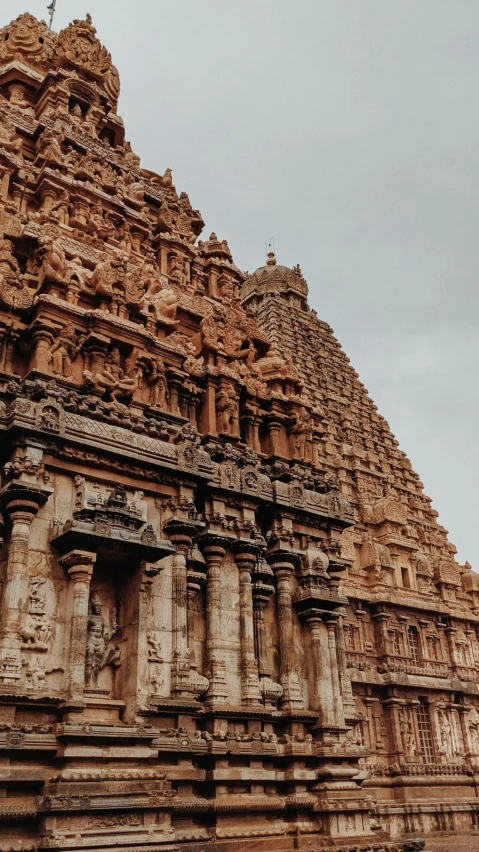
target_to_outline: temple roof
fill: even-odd
[[[18,62],[35,72],[33,78],[38,77],[39,71],[43,78],[52,69],[66,68],[72,71],[81,79],[93,84],[99,91],[108,96],[112,106],[116,107],[119,94],[119,79],[118,72],[111,59],[111,55],[96,37],[96,30],[92,24],[91,18],[88,14],[85,20],[76,20],[57,34],[50,31],[44,21],[39,21],[30,14],[26,13],[19,16],[7,26],[0,30],[0,66],[5,66],[12,62]]]
[[[299,265],[292,268],[277,264],[275,253],[270,249],[268,253],[266,265],[259,268],[247,278],[242,288],[242,298],[245,302],[255,295],[262,295],[266,293],[294,293],[306,301],[308,294],[308,285],[302,274]]]

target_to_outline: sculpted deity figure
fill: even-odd
[[[69,216],[71,207],[68,192],[67,190],[63,190],[60,195],[50,208],[49,213],[50,217],[55,216],[60,225],[69,226]]]
[[[177,284],[181,287],[186,287],[188,283],[188,277],[186,273],[186,266],[184,260],[179,255],[175,255],[170,259],[169,268],[169,277],[171,281]]]
[[[164,410],[167,409],[168,387],[165,375],[165,368],[162,359],[152,356],[150,360],[151,370],[148,376],[147,380],[150,387],[150,397],[149,402],[152,407]]]
[[[27,100],[25,87],[21,84],[14,84],[10,86],[9,93],[9,101],[12,106],[25,113],[33,114],[34,110]]]
[[[125,286],[125,278],[127,271],[126,262],[121,258],[109,260],[99,264],[94,271],[91,280],[91,284],[94,288],[96,294],[111,297],[114,295],[114,291],[123,291]]]
[[[235,390],[232,386],[227,386],[216,393],[216,408],[218,424],[218,431],[234,436],[238,436],[239,432],[238,397]]]
[[[117,233],[117,238],[119,242],[119,246],[120,250],[128,254],[130,254],[132,250],[131,227],[129,223],[126,220],[120,228]]]
[[[37,254],[38,259],[42,261],[42,270],[40,276],[40,284],[45,280],[61,283],[65,283],[67,264],[65,254],[60,240],[49,237],[39,237],[39,248]]]
[[[147,264],[145,281],[146,285],[145,293],[141,304],[142,310],[148,312],[152,307],[158,321],[164,320],[171,323],[175,322],[176,313],[178,302],[178,298],[175,292],[168,287],[168,279],[164,276],[159,275],[153,264]]]
[[[148,658],[149,662],[156,662],[160,663],[163,662],[162,654],[161,641],[161,634],[157,630],[152,630],[147,632],[148,654]]]
[[[155,665],[152,669],[150,675],[150,681],[152,694],[159,694],[164,683],[164,679],[162,673],[160,665]]]
[[[118,632],[118,626],[116,622],[116,612],[112,611],[112,626],[110,630],[103,616],[101,602],[96,592],[93,591],[90,602],[90,611],[87,623],[87,637],[85,661],[85,679],[86,687],[93,688],[97,686],[99,672],[105,664],[107,660],[107,647],[110,640]]]
[[[105,220],[105,218],[101,202],[97,201],[90,209],[89,220],[89,230],[95,232],[100,239],[106,239],[112,231],[112,226],[110,222]]]
[[[123,146],[124,150],[125,159],[131,166],[138,167],[140,164],[140,157],[132,151],[131,145],[129,141],[125,141]]]
[[[83,345],[85,339],[84,335],[77,336],[74,326],[70,323],[61,329],[50,350],[50,360],[52,364],[52,371],[54,375],[59,375],[70,379],[72,372],[72,366],[73,362],[79,353]]]
[[[0,111],[0,149],[3,149],[8,152],[21,156],[23,142],[17,135],[15,126],[9,117],[6,109],[2,108]]]
[[[33,296],[20,275],[20,270],[17,261],[13,254],[13,245],[10,240],[4,239],[0,239],[0,304],[4,304],[8,308],[15,310],[22,310],[30,307],[33,301]]]
[[[302,406],[296,416],[296,421],[291,431],[293,441],[294,457],[300,460],[305,460],[306,456],[307,441],[311,434],[311,420],[310,416],[305,408]]]
[[[94,374],[91,371],[85,370],[83,376],[87,383],[92,384],[95,390],[104,393],[108,391],[112,400],[118,402],[119,398],[130,400],[138,386],[138,379],[137,375],[130,375],[128,371],[123,370],[121,366],[121,358],[120,353],[117,347],[113,347],[111,351],[106,356],[103,369]]]
[[[225,307],[215,304],[209,314],[200,322],[200,330],[202,343],[203,347],[210,351],[224,353],[225,351],[225,343],[227,336],[227,321]]]
[[[83,122],[83,114],[79,103],[75,103],[69,112],[71,123],[77,126],[81,125]]]
[[[221,298],[224,302],[228,304],[232,302],[235,298],[235,286],[233,281],[230,276],[223,272],[218,279],[218,286],[221,294]]]
[[[25,671],[26,679],[26,685],[28,690],[44,689],[47,687],[45,663],[39,658],[28,663]]]
[[[55,134],[45,130],[40,136],[37,143],[37,154],[41,154],[44,160],[46,165],[61,167],[68,164],[68,157],[62,152],[61,143],[64,137],[61,134],[60,138]]]
[[[403,710],[400,717],[400,726],[402,737],[404,751],[408,757],[415,757],[417,753],[417,746],[412,724],[410,719],[407,714],[407,711]]]
[[[120,183],[118,187],[118,195],[123,198],[131,201],[136,205],[144,203],[144,195],[145,187],[132,173],[128,171],[123,175],[123,187]]]

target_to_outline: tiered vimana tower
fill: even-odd
[[[404,839],[429,832],[473,830],[479,809],[478,576],[458,564],[421,484],[324,322],[306,307],[307,288],[300,271],[269,264],[247,279],[235,265],[225,240],[197,241],[204,223],[185,193],[177,194],[169,168],[162,176],[142,169],[116,112],[119,76],[88,17],[56,34],[27,14],[0,31],[0,405],[3,535],[0,612],[0,850],[236,851],[253,841],[257,852],[328,849],[397,852],[423,848]]]

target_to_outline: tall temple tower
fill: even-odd
[[[159,174],[144,169],[125,138],[123,122],[116,112],[120,79],[88,16],[56,34],[27,13],[0,31],[0,405],[3,541],[0,558],[0,850],[30,850],[144,852],[236,852],[252,841],[257,852],[332,849],[338,852],[412,852],[425,846],[417,835],[471,831],[478,826],[479,714],[479,576],[459,564],[414,471],[327,326],[307,306],[307,286],[300,270],[279,266],[271,252],[266,265],[247,278],[235,264],[227,242],[214,234],[202,242],[203,219],[184,192],[177,193],[170,168]]]

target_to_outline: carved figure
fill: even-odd
[[[89,229],[95,233],[99,239],[106,239],[111,233],[113,229],[111,222],[106,221],[102,206],[100,202],[96,202],[90,209],[89,222]]]
[[[21,154],[23,143],[22,139],[18,137],[15,125],[9,116],[7,110],[2,107],[0,110],[0,149],[4,149],[6,151],[20,156]]]
[[[164,678],[163,678],[160,665],[155,665],[152,669],[150,673],[150,678],[151,690],[153,694],[159,693],[164,683]]]
[[[400,716],[400,726],[402,737],[404,750],[407,756],[411,757],[415,757],[417,753],[417,746],[412,723],[406,711],[402,709]]]
[[[176,292],[167,287],[168,279],[164,276],[159,276],[153,265],[148,264],[146,268],[147,275],[145,277],[146,288],[141,305],[141,309],[147,312],[152,307],[154,311],[158,322],[162,320],[169,322],[174,322],[178,303],[178,298]]]
[[[30,291],[21,277],[18,264],[13,254],[13,245],[11,241],[6,239],[0,239],[0,304],[4,304],[8,308],[14,310],[23,310],[29,308],[33,302],[33,295]]]
[[[165,375],[165,370],[164,365],[161,359],[153,356],[150,359],[151,368],[147,378],[148,383],[150,386],[150,397],[149,402],[152,407],[164,410],[167,408],[168,391],[168,387]]]
[[[161,635],[158,631],[152,630],[147,632],[148,654],[148,660],[151,662],[156,662],[160,663],[163,662],[161,644]]]
[[[63,190],[58,198],[52,205],[49,210],[49,217],[51,218],[55,217],[60,225],[68,226],[71,207],[69,198],[69,194],[67,190]]]
[[[46,582],[46,578],[39,576],[30,578],[29,607],[29,612],[31,613],[40,614],[44,612],[45,606],[46,595],[43,588]]]
[[[61,134],[60,138],[55,134],[45,129],[38,139],[37,144],[37,155],[41,155],[44,161],[47,166],[63,167],[68,165],[69,157],[62,152],[61,143],[64,137]]]
[[[60,240],[48,237],[39,239],[39,248],[37,254],[37,258],[42,261],[42,271],[40,277],[40,283],[45,280],[60,283],[66,282],[67,274],[67,266],[65,254]]]
[[[227,332],[226,312],[224,307],[219,305],[215,304],[209,314],[200,322],[200,329],[202,344],[205,349],[215,352],[225,352],[225,343]]]
[[[179,255],[175,255],[170,259],[169,268],[169,279],[181,287],[185,287],[188,283],[188,277],[186,273],[186,267],[185,262]]]
[[[123,302],[136,305],[141,303],[144,293],[144,285],[139,274],[136,275],[128,270],[127,264],[128,256],[124,255],[120,258],[106,261],[98,265],[95,269],[90,282],[95,294],[107,297],[117,302]]]
[[[239,431],[238,396],[233,386],[229,385],[217,392],[216,397],[216,409],[218,420],[218,431],[238,437]]]
[[[130,375],[122,369],[120,352],[117,347],[113,347],[109,354],[106,356],[103,369],[94,374],[91,371],[85,370],[83,375],[86,382],[93,385],[94,389],[103,393],[109,392],[111,399],[118,402],[120,398],[130,400],[138,386],[138,377]]]
[[[118,627],[116,620],[116,611],[112,612],[112,626],[110,630],[103,616],[101,602],[96,592],[93,592],[90,601],[90,611],[87,624],[87,636],[85,662],[85,682],[87,687],[95,688],[97,685],[99,673],[102,667],[106,664],[107,658],[107,646],[112,637],[117,633]]]
[[[311,420],[310,416],[305,408],[302,406],[296,416],[296,420],[291,432],[293,439],[293,443],[294,457],[300,460],[305,460],[307,453],[307,441],[311,434]]]
[[[73,362],[81,350],[85,339],[84,335],[77,336],[74,326],[68,323],[59,333],[50,350],[50,358],[52,365],[52,371],[54,375],[59,375],[70,379],[72,372],[72,366]]]
[[[45,664],[41,659],[37,658],[36,660],[32,660],[26,663],[26,669],[25,673],[26,677],[26,688],[30,691],[41,689],[45,689],[47,686]]]

